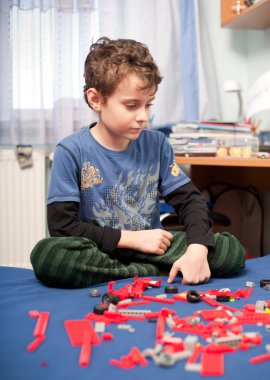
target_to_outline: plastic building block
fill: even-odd
[[[103,333],[101,336],[102,340],[106,341],[110,341],[113,340],[114,337],[112,333],[110,333],[106,332],[108,333]]]
[[[169,304],[174,304],[174,300],[172,299],[162,299],[157,297],[143,296],[142,298],[145,300],[156,302],[164,303]]]
[[[187,362],[189,364],[195,364],[203,350],[203,348],[201,344],[197,344],[194,349],[192,353],[188,359]]]
[[[217,318],[231,319],[231,318],[225,310],[221,309],[222,310],[202,310],[201,309],[200,314],[204,320],[209,321],[215,320]]]
[[[212,343],[204,347],[204,351],[206,352],[215,353],[228,353],[235,352],[236,350],[236,349],[229,345],[225,344],[218,344],[215,342]]]
[[[234,312],[238,312],[239,310],[226,305],[222,304],[218,302],[217,301],[205,296],[203,296],[202,299],[203,301],[212,306],[218,307],[222,307],[224,309],[229,310]]]
[[[40,345],[46,338],[46,336],[44,335],[42,336],[35,337],[37,338],[27,346],[27,350],[30,352],[32,352],[37,349]]]
[[[142,301],[138,301],[130,302],[120,301],[117,305],[117,307],[125,308],[134,307],[132,306],[137,306],[141,305],[148,304],[151,302],[146,300],[140,300]]]
[[[255,288],[253,287],[255,287],[255,283],[251,281],[246,281],[246,286],[249,287]]]
[[[174,301],[175,300],[184,302],[188,302],[186,298],[187,297],[180,294],[176,294],[178,295],[175,295],[172,297]]]
[[[201,369],[200,374],[206,376],[220,376],[224,374],[224,355],[221,353],[213,353],[205,352],[205,350],[202,354],[201,365],[202,365]]]
[[[260,363],[270,360],[270,353],[265,353],[267,354],[258,355],[260,356],[252,357],[249,361],[251,362],[249,363],[256,364]]]
[[[156,331],[156,337],[157,339],[161,339],[163,337],[165,330],[165,316],[164,318],[161,314],[158,318],[157,322]]]
[[[79,365],[85,367],[89,365],[91,355],[92,345],[92,337],[93,333],[88,330],[84,333],[83,341],[80,353],[79,361]]]
[[[72,346],[79,346],[83,345],[85,333],[87,333],[91,334],[92,338],[91,344],[99,344],[101,343],[100,339],[98,335],[95,331],[93,326],[90,321],[85,319],[86,320],[68,320],[64,321],[64,323],[70,342]]]
[[[129,316],[139,316],[143,317],[148,314],[151,313],[151,310],[144,309],[146,310],[140,309],[129,310],[123,309],[118,309],[118,312],[122,314],[122,315]]]
[[[114,281],[110,281],[108,284],[108,294],[103,295],[103,298],[112,295],[119,297],[118,301],[130,298],[137,299],[142,298],[144,290],[148,287],[160,287],[162,280],[155,281],[150,278],[139,278],[135,276],[132,284],[128,284],[124,287],[117,290],[114,289],[113,286],[115,283]]]
[[[38,317],[38,322],[37,320],[36,326],[34,331],[34,335],[35,337],[44,336],[46,332],[47,327],[49,318],[50,317],[50,313],[48,312],[41,312]]]
[[[173,285],[169,285],[165,286],[165,293],[178,293],[178,287]]]
[[[186,297],[188,301],[188,302],[193,303],[197,303],[201,301],[201,296],[198,292],[194,290],[190,290],[189,292],[188,290]]]
[[[135,347],[133,347],[130,352],[127,356],[122,356],[120,360],[112,359],[110,360],[110,364],[114,366],[117,366],[121,368],[126,369],[132,368],[136,365],[145,366],[149,363],[147,361],[141,352]]]

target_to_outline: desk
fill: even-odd
[[[226,183],[236,187],[253,187],[262,192],[270,192],[270,159],[248,158],[236,158],[228,157],[224,158],[214,157],[188,157],[178,156],[176,155],[176,163],[180,165],[190,165],[190,177],[195,186],[202,191],[212,184],[217,183]],[[265,195],[261,198],[263,199],[264,217],[263,223],[264,225],[264,232],[263,245],[261,254],[269,251],[270,244],[269,233],[268,234],[270,221],[269,217],[270,211],[270,202],[269,194]],[[234,229],[227,228],[228,231],[234,234],[240,239]],[[259,255],[259,250],[256,252],[252,252],[252,256]],[[244,240],[249,248],[247,241],[245,241],[251,239],[247,236]],[[222,229],[214,228],[215,232],[220,232]],[[249,235],[250,231],[247,232]]]
[[[214,182],[225,182],[234,186],[250,186],[255,187],[259,190],[267,192],[270,192],[270,159],[248,158],[236,158],[228,157],[224,158],[214,157],[188,157],[178,156],[176,155],[176,163],[180,165],[190,165],[191,169],[190,176],[193,183],[201,190],[205,188],[210,184]]]

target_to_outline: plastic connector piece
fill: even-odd
[[[113,340],[114,337],[112,333],[106,332],[108,333],[103,333],[101,336],[102,340],[105,341],[109,341]]]

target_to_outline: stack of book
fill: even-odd
[[[259,139],[251,133],[251,128],[249,124],[242,123],[220,122],[212,122],[206,121],[204,122],[188,122],[178,123],[171,127],[172,131],[169,135],[169,140],[176,155],[189,156],[217,156],[224,157],[228,156],[235,157],[250,157],[257,154],[259,147]]]

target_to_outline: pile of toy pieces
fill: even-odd
[[[247,350],[252,347],[262,344],[262,335],[258,332],[243,332],[244,324],[260,326],[270,332],[270,301],[256,301],[256,304],[247,304],[240,310],[228,305],[228,301],[241,298],[248,299],[254,288],[254,282],[246,282],[246,289],[240,289],[233,293],[230,289],[212,290],[205,292],[198,292],[194,290],[179,294],[176,285],[165,286],[165,294],[153,297],[144,295],[144,291],[152,287],[161,287],[161,280],[155,281],[150,278],[141,278],[135,277],[132,283],[117,290],[113,289],[114,282],[108,282],[108,293],[103,295],[102,302],[94,307],[93,313],[88,313],[84,320],[67,320],[63,322],[72,346],[81,346],[79,361],[80,366],[89,366],[92,346],[105,341],[113,340],[113,334],[105,331],[105,325],[117,324],[119,328],[134,332],[134,328],[126,322],[131,320],[156,322],[155,339],[154,347],[145,349],[141,351],[136,347],[132,347],[131,351],[119,359],[111,359],[109,364],[125,369],[133,368],[137,365],[144,366],[148,364],[147,359],[151,359],[157,365],[164,367],[172,367],[180,360],[185,360],[185,370],[190,371],[195,371],[202,375],[219,376],[224,374],[224,354],[231,353],[241,350]],[[34,331],[34,341],[27,346],[28,351],[34,351],[46,338],[46,329],[48,324],[50,312],[29,311],[29,315],[34,318],[38,318]],[[179,301],[195,303],[204,302],[213,308],[194,312],[191,316],[181,318],[169,307]],[[162,308],[158,311],[130,309],[134,306],[149,304],[153,302],[170,306]],[[270,360],[270,344],[266,344],[266,354],[251,358],[250,363],[255,364]],[[261,280],[260,286],[269,290],[270,280]],[[175,331],[188,334],[185,339],[173,335]],[[94,289],[89,294],[94,297],[100,297],[99,289]],[[199,342],[199,336],[207,342],[204,346]],[[167,298],[167,293],[175,293],[171,299]],[[206,325],[200,320],[206,321]]]

